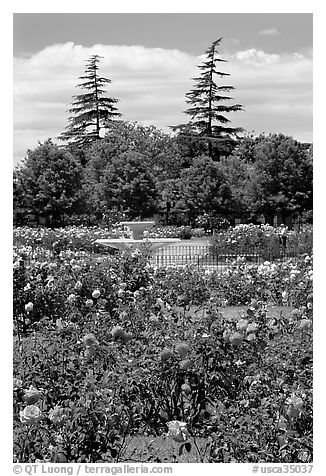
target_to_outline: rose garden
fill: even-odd
[[[51,461],[58,462],[312,462],[312,284],[311,225],[289,233],[289,246],[295,247],[295,257],[250,263],[239,256],[225,270],[193,266],[154,267],[144,250],[106,255],[94,245],[94,239],[108,233],[100,228],[71,227],[66,229],[16,228],[14,236],[14,459],[19,462]],[[217,240],[249,241],[258,230],[265,247],[278,234],[269,227],[251,226],[239,226],[220,233]]]

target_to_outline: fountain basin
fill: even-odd
[[[95,241],[95,243],[108,247],[116,249],[120,251],[130,251],[141,248],[143,245],[147,245],[149,251],[153,251],[158,249],[171,244],[182,241],[177,238],[153,238],[143,237],[144,231],[152,227],[155,223],[154,221],[123,221],[118,224],[129,227],[132,233],[132,238],[106,239],[99,239]]]
[[[95,243],[108,247],[116,249],[120,251],[130,251],[141,248],[145,244],[149,244],[149,250],[151,251],[173,244],[182,240],[175,238],[168,238],[138,239],[124,239],[99,239],[95,241]]]
[[[155,223],[154,221],[143,221],[139,222],[131,221],[124,221],[120,222],[120,225],[129,227],[132,233],[132,239],[135,240],[140,240],[143,236],[144,231],[152,227]]]

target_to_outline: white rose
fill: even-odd
[[[25,309],[27,312],[31,312],[33,310],[33,306],[34,307],[32,302],[30,302],[25,305]]]
[[[57,406],[55,408],[50,410],[48,416],[51,422],[58,425],[62,424],[67,417],[67,410],[61,407]]]
[[[92,333],[88,333],[90,334],[85,335],[82,340],[84,345],[87,347],[90,346],[98,345],[99,344],[97,340],[93,334]]]
[[[311,319],[306,318],[303,316],[302,316],[303,318],[299,321],[298,328],[301,329],[307,329],[311,327],[312,326],[312,322]]]
[[[99,298],[101,294],[99,289],[97,289],[93,291],[92,296],[94,299],[98,299]]]
[[[248,334],[249,333],[256,332],[258,328],[258,324],[254,322],[248,325],[246,330]]]
[[[248,320],[244,319],[240,319],[237,324],[237,328],[240,332],[244,332],[247,329],[248,325]]]
[[[33,405],[29,405],[20,411],[20,422],[28,424],[32,424],[36,423],[41,420],[42,416],[41,411],[37,406]]]
[[[70,294],[67,299],[67,303],[68,302],[71,304],[75,301],[76,297],[76,295],[74,294]]]
[[[182,443],[186,441],[188,439],[189,435],[187,428],[187,424],[184,422],[175,421],[171,421],[167,423],[167,425],[169,430],[167,435],[171,436],[174,441]]]
[[[40,398],[42,396],[42,392],[39,390],[38,390],[31,385],[29,389],[24,391],[24,400],[28,405],[32,405],[36,403]]]

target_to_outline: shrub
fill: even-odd
[[[181,227],[179,231],[179,238],[184,240],[191,239],[192,235],[192,231],[191,227],[187,226],[183,226],[185,227]]]

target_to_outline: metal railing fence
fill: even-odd
[[[215,249],[209,245],[205,244],[201,245],[175,245],[158,249],[153,253],[152,262],[155,266],[176,266],[195,265],[199,267],[211,267],[225,269],[231,268],[235,260],[242,258],[249,264],[259,264],[265,261],[274,261],[277,259],[297,258],[297,253],[286,249],[280,249],[279,252],[269,252],[263,249],[248,246],[230,250],[222,249]]]

